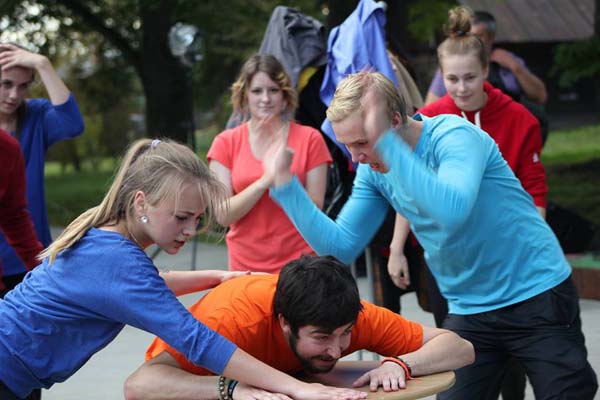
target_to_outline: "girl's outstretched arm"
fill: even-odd
[[[161,271],[160,275],[164,280],[167,285],[176,296],[184,295],[190,293],[210,289],[228,280],[236,277],[250,274],[250,271],[234,271],[212,270],[203,270],[201,271]]]

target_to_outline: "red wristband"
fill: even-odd
[[[410,380],[413,379],[411,375],[411,369],[409,365],[403,360],[399,358],[395,357],[386,357],[382,360],[381,364],[385,363],[386,362],[393,362],[401,366],[405,372],[405,376],[406,380]]]

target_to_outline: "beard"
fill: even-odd
[[[300,362],[304,371],[311,374],[321,374],[330,372],[334,368],[336,364],[338,359],[323,355],[321,356],[315,356],[308,358],[304,357],[300,355],[297,349],[297,338],[293,334],[289,334],[288,343],[292,351],[296,356]],[[313,360],[331,361],[335,361],[330,366],[324,367],[318,367],[315,365]]]

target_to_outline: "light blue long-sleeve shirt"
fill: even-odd
[[[385,217],[387,203],[409,220],[412,230],[425,250],[425,257],[442,293],[448,300],[450,314],[472,314],[497,309],[525,300],[557,285],[569,276],[570,268],[552,231],[539,214],[533,202],[500,154],[496,144],[485,132],[455,115],[443,115],[431,118],[418,115],[414,118],[423,122],[422,134],[414,151],[394,132],[388,132],[376,143],[376,149],[389,169],[384,175],[363,164],[359,166],[351,195],[335,221],[331,220],[314,205],[296,179],[286,185],[271,189],[271,196],[281,205],[308,243],[319,255],[332,255],[347,263],[353,261],[369,242]]]

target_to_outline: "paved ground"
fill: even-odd
[[[142,363],[145,350],[153,336],[134,328],[126,327],[118,337],[104,349],[91,358],[89,362],[65,383],[58,384],[42,394],[45,400],[102,400],[123,399],[122,386],[127,376]],[[583,328],[589,353],[589,360],[596,371],[600,373],[600,301],[581,300]],[[198,269],[226,269],[226,251],[224,246],[216,245],[199,244],[197,250]],[[161,253],[156,259],[156,263],[159,267],[173,269],[191,269],[193,245],[186,245],[178,255],[172,257]],[[409,294],[402,298],[404,317],[429,325],[434,325],[432,314],[423,312],[417,304],[415,294]],[[361,293],[366,299],[370,295],[365,278],[360,278],[359,283]],[[201,294],[194,294],[181,297],[183,304],[191,305]],[[528,389],[526,400],[534,400],[531,388]],[[364,359],[371,359],[372,354],[363,354]],[[357,354],[348,357],[355,359]]]

